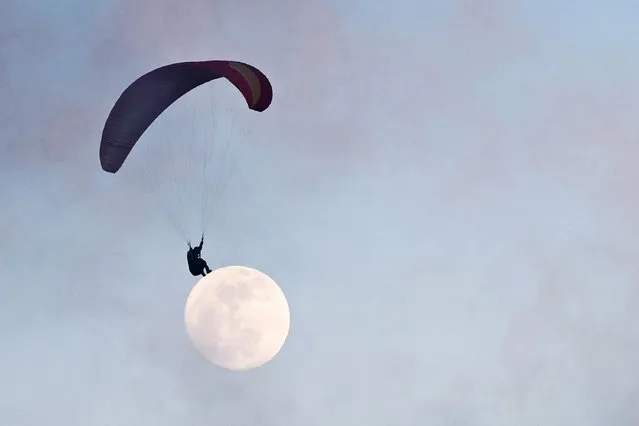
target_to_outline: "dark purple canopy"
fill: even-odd
[[[268,108],[272,100],[272,87],[267,77],[258,69],[248,64],[232,61],[205,61],[201,62],[186,62],[170,64],[153,70],[134,81],[121,95],[110,112],[104,127],[100,147],[100,160],[103,170],[115,174],[121,167],[134,146],[145,131],[161,113],[179,98],[191,90],[207,82],[220,78],[226,78],[242,93],[250,109],[261,112]]]

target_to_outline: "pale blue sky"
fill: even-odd
[[[0,3],[0,75],[4,95],[0,104],[0,251],[0,334],[0,424],[13,426],[176,425],[351,425],[630,426],[639,420],[638,237],[639,31],[637,2],[587,1],[577,7],[565,2],[465,0],[447,2],[387,1],[170,1],[38,2]],[[238,59],[257,65],[270,76],[275,92],[272,108],[258,117],[246,116],[250,138],[222,132],[220,139],[238,138],[231,152],[239,166],[222,197],[204,253],[212,265],[245,264],[264,270],[282,285],[292,309],[292,334],[279,357],[263,369],[237,375],[208,366],[192,349],[183,330],[182,307],[194,280],[186,270],[184,245],[153,203],[132,187],[100,171],[97,153],[102,125],[116,97],[136,76],[167,62],[210,58]],[[193,124],[179,119],[166,125],[166,137],[179,140]],[[176,194],[169,191],[158,194],[166,201]]]

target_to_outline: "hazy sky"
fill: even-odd
[[[639,162],[639,4],[635,1],[509,1],[501,0],[413,1],[207,0],[7,1],[0,2],[0,178],[0,334],[0,424],[10,426],[214,425],[547,426],[627,426],[639,424],[639,266]],[[155,203],[130,184],[100,171],[97,152],[103,123],[116,97],[136,76],[170,61],[233,58],[257,65],[272,79],[275,94],[271,109],[218,138],[228,140],[250,129],[231,152],[239,165],[223,196],[203,253],[212,265],[247,264],[265,271],[282,285],[292,309],[292,332],[278,359],[261,369],[236,375],[207,365],[188,343],[182,320],[184,301],[195,280],[186,269],[184,245]],[[166,137],[182,140],[189,125],[177,119],[166,126]]]

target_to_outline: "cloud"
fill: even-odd
[[[3,275],[2,330],[8,336],[1,374],[11,386],[2,387],[14,424],[41,424],[44,416],[68,424],[112,423],[201,424],[214,420],[232,424],[422,424],[430,420],[442,424],[630,424],[635,415],[637,336],[630,326],[636,318],[635,182],[636,86],[634,65],[615,52],[570,50],[559,39],[548,45],[549,26],[543,28],[514,4],[501,1],[458,1],[440,9],[425,3],[366,4],[279,0],[274,2],[225,1],[159,2],[148,0],[97,5],[69,0],[54,10],[42,3],[0,11],[0,77],[8,94],[0,100],[3,176],[0,236]],[[281,281],[293,308],[292,338],[269,368],[238,376],[210,368],[188,347],[182,328],[182,304],[190,281],[183,264],[183,246],[148,201],[98,169],[97,147],[103,122],[117,96],[138,75],[170,61],[229,57],[254,63],[270,75],[276,91],[272,108],[246,125],[257,130],[243,154],[245,176],[228,196],[210,248],[211,262],[257,264]],[[414,28],[402,24],[407,17],[426,20]],[[42,401],[42,411],[29,410],[34,400]]]

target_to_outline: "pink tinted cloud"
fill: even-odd
[[[171,61],[203,58],[228,57],[252,62],[262,68],[272,79],[275,89],[274,102],[264,125],[271,137],[270,143],[287,145],[293,149],[300,148],[311,155],[328,159],[368,154],[381,121],[392,121],[395,126],[418,127],[433,114],[439,117],[466,109],[473,82],[506,63],[526,46],[525,31],[509,25],[509,12],[502,3],[463,1],[443,33],[429,35],[431,42],[419,43],[381,32],[364,38],[350,31],[349,24],[341,21],[335,10],[325,2],[279,0],[276,4],[250,1],[211,3],[197,0],[189,9],[177,7],[174,2],[121,2],[104,21],[103,35],[97,45],[95,59],[99,67],[112,68],[124,63],[147,63],[140,71]]]
[[[629,78],[629,69],[611,58],[611,65],[603,82],[579,76],[579,69],[572,69],[575,73],[574,79],[567,73],[555,80],[545,89],[537,126],[532,130],[526,144],[532,166],[540,172],[552,176],[556,183],[570,191],[581,193],[603,226],[623,228],[625,233],[639,234],[636,218],[639,213],[639,199],[636,188],[639,183],[639,172],[636,165],[636,159],[639,154],[639,125],[636,118],[639,113],[639,86],[633,78]]]

